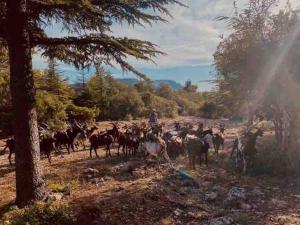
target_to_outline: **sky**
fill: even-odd
[[[220,41],[220,36],[224,36],[228,35],[230,31],[226,24],[215,20],[219,16],[232,16],[234,12],[233,4],[233,0],[183,0],[181,1],[189,7],[181,7],[177,5],[171,5],[169,8],[173,18],[168,18],[168,23],[156,23],[151,26],[139,27],[141,26],[131,27],[127,25],[114,24],[112,28],[114,36],[137,38],[150,41],[158,45],[159,49],[168,54],[155,59],[156,64],[137,61],[134,59],[129,59],[130,63],[141,71],[145,73],[152,79],[165,79],[174,80],[182,84],[187,80],[191,80],[198,85],[200,90],[209,90],[214,86],[204,81],[214,79],[213,59],[213,55]],[[75,81],[78,73],[72,66],[60,64],[60,68],[66,76],[70,76],[70,80]],[[37,55],[34,58],[34,67],[40,69],[46,68],[46,60]],[[134,77],[132,73],[124,74],[121,70],[114,68],[107,68],[115,77]],[[50,36],[61,36],[62,33],[59,27],[53,27],[46,30]],[[292,7],[300,7],[300,0],[290,0]],[[241,9],[246,4],[247,0],[238,0],[238,5]],[[285,6],[286,0],[279,0],[279,7]]]

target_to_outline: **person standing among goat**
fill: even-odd
[[[149,121],[148,121],[150,126],[153,127],[158,124],[158,115],[155,109],[152,109],[152,111],[149,117]]]

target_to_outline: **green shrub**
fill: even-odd
[[[38,115],[38,120],[40,123],[44,123],[48,124],[51,129],[55,130],[67,127],[65,122],[67,118],[67,115],[65,111],[66,108],[63,102],[59,100],[58,96],[46,91],[38,91],[36,94],[36,99]]]
[[[251,166],[249,169],[249,173],[253,175],[261,175],[265,174],[272,175],[283,175],[299,173],[300,169],[300,152],[295,150],[288,150],[284,151],[278,148],[276,143],[274,140],[266,143],[262,143],[257,153]]]
[[[215,119],[219,117],[220,115],[220,109],[215,103],[211,102],[205,102],[202,106],[201,108],[200,106],[200,116],[204,117],[205,118],[211,119]]]
[[[95,119],[99,114],[99,109],[93,108],[82,107],[76,106],[73,104],[71,103],[67,105],[66,111],[69,119],[71,118],[74,119],[79,122],[84,123],[89,123],[87,124],[93,123]]]
[[[68,195],[79,186],[79,181],[77,180],[73,180],[69,182],[61,182],[57,183],[53,182],[49,182],[48,187],[52,192],[61,193],[67,194]]]
[[[45,203],[39,202],[41,203],[36,203],[32,206],[21,209],[16,209],[9,212],[4,215],[4,225],[70,225],[74,223],[74,220],[71,213],[69,208],[65,205],[57,203]]]

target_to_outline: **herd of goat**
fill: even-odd
[[[205,130],[202,123],[198,124],[197,129],[190,123],[184,123],[175,122],[170,130],[163,124],[159,124],[150,126],[143,122],[139,123],[134,123],[120,127],[117,123],[112,123],[112,129],[100,133],[96,125],[90,128],[80,125],[75,122],[67,130],[51,133],[45,128],[40,128],[40,147],[41,153],[47,156],[49,162],[51,163],[51,152],[54,151],[58,154],[62,154],[63,149],[67,149],[69,154],[79,148],[86,149],[86,144],[89,140],[90,146],[90,157],[92,158],[93,150],[97,158],[100,158],[97,151],[100,147],[104,147],[106,152],[106,158],[111,156],[111,149],[113,145],[117,145],[117,155],[130,156],[153,156],[164,159],[169,162],[181,155],[188,155],[190,168],[195,169],[197,159],[201,166],[203,155],[207,165],[208,161],[208,154],[211,143],[217,155],[220,148],[224,149],[224,136],[225,128],[222,124],[218,127],[218,131],[214,134],[212,127]],[[248,162],[251,162],[256,152],[255,144],[257,138],[263,136],[263,131],[259,128],[253,133],[250,128],[242,135],[237,137],[233,142],[231,157],[235,159],[236,168],[242,167],[245,173]],[[15,151],[15,142],[13,138],[6,139],[6,145],[1,154],[5,154],[6,149],[9,149],[9,161],[12,165],[12,155]]]
[[[181,124],[175,121],[174,128],[166,131],[164,124],[158,124],[154,126],[150,126],[143,122],[140,123],[134,123],[120,127],[117,123],[112,123],[113,128],[104,132],[99,132],[97,126],[89,128],[76,123],[71,124],[68,129],[64,131],[59,131],[51,134],[44,128],[40,128],[40,147],[41,153],[47,156],[49,162],[51,163],[51,152],[54,151],[58,154],[62,153],[63,149],[67,150],[69,154],[79,148],[86,149],[86,144],[89,140],[90,148],[90,157],[92,157],[93,150],[97,157],[99,157],[97,150],[100,147],[104,147],[106,152],[106,157],[111,156],[111,148],[113,145],[117,146],[117,152],[118,156],[121,154],[125,156],[135,155],[141,155],[145,156],[150,155],[163,158],[165,160],[176,159],[178,156],[188,154],[191,167],[195,169],[195,161],[199,158],[200,165],[203,154],[205,157],[206,164],[209,147],[210,147],[206,138],[210,134],[212,143],[216,153],[224,143],[223,133],[225,129],[220,129],[220,131],[214,134],[212,129],[203,130],[203,124],[200,124],[196,131],[191,124]],[[9,150],[9,161],[12,165],[12,155],[15,151],[15,140],[12,138],[6,140],[6,145],[2,153],[3,155],[8,148]]]

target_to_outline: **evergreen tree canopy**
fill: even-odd
[[[95,63],[103,63],[108,64],[117,63],[125,70],[132,71],[141,77],[146,78],[125,61],[128,56],[132,56],[138,59],[150,60],[158,54],[163,53],[156,49],[155,45],[149,42],[136,39],[122,38],[118,38],[111,35],[111,26],[114,22],[132,25],[136,24],[141,25],[144,23],[151,24],[158,21],[164,22],[165,20],[162,15],[170,15],[166,5],[173,3],[183,5],[183,4],[176,0],[82,0],[27,0],[23,7],[27,7],[24,22],[30,33],[30,43],[31,47],[36,47],[41,50],[43,55],[52,58],[56,58],[66,63],[71,63],[78,68]],[[4,40],[8,41],[7,30],[10,25],[8,7],[13,7],[11,1],[0,0],[0,42]],[[58,25],[68,32],[67,36],[60,38],[49,37],[45,31],[45,27]],[[157,11],[160,15],[156,15]]]

